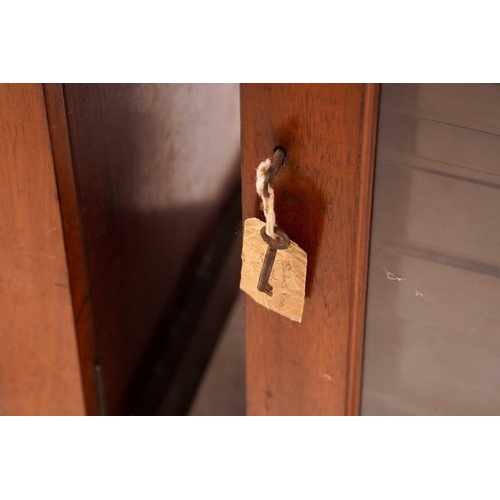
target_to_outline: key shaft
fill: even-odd
[[[259,291],[264,292],[268,295],[272,297],[272,286],[268,283],[274,263],[277,251],[277,249],[268,246],[264,259],[261,271],[257,288]]]
[[[276,236],[274,239],[267,235],[265,231],[265,225],[261,230],[261,236],[268,246],[263,262],[257,288],[260,291],[270,296],[273,296],[273,287],[269,284],[269,280],[278,250],[284,250],[290,246],[290,240],[284,231],[275,226],[275,232]]]

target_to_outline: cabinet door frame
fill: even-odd
[[[46,95],[42,84],[0,84],[0,107],[2,111],[0,131],[0,274],[0,415],[82,415],[86,413],[86,398],[82,387],[86,381],[80,370],[79,346],[75,334],[74,313],[70,288],[70,270],[67,263],[67,250],[64,239],[65,221],[61,214],[51,131],[64,129],[63,121],[50,126],[47,116]]]
[[[379,89],[379,84],[242,84],[241,89],[242,169],[243,219],[263,216],[255,189],[255,170],[260,161],[271,155],[274,148],[279,145],[287,150],[287,164],[275,181],[277,222],[308,255],[308,269],[303,322],[296,323],[264,308],[247,297],[245,311],[246,345],[247,411],[248,415],[359,415],[369,241]]]

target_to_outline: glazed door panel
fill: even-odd
[[[362,414],[370,415],[500,415],[500,85],[414,85],[383,85],[381,95],[371,243],[362,404]]]

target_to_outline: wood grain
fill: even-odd
[[[97,354],[95,350],[95,335],[91,307],[89,282],[87,274],[84,244],[74,177],[67,119],[67,111],[65,103],[62,84],[44,84],[44,90],[48,121],[63,229],[73,308],[73,312],[77,338],[81,371],[87,414],[92,415],[103,413],[104,409],[99,408],[95,375],[95,366],[98,362]]]
[[[364,89],[362,109],[360,146],[358,159],[359,163],[358,194],[356,205],[357,212],[356,217],[355,248],[354,258],[352,307],[349,351],[347,389],[347,407],[346,411],[348,415],[359,415],[360,411],[365,323],[368,270],[370,238],[374,171],[378,118],[378,110],[380,85],[365,85]]]
[[[42,85],[0,85],[0,347],[0,413],[7,415],[77,415],[85,413],[74,326],[62,227]]]
[[[359,381],[367,255],[374,134],[377,105],[377,89],[376,85],[298,84],[241,85],[243,219],[255,216],[262,218],[255,189],[255,170],[260,161],[269,156],[277,145],[284,147],[288,153],[286,166],[277,177],[275,184],[277,223],[307,253],[308,263],[306,298],[302,323],[298,324],[269,311],[250,300],[246,300],[247,395],[248,413],[252,415],[343,415],[356,412],[359,396]]]
[[[290,242],[289,247],[278,251],[275,256],[270,276],[267,282],[272,288],[272,294],[269,295],[258,290],[259,279],[268,246],[261,236],[261,230],[266,224],[258,218],[249,218],[244,221],[244,234],[241,258],[242,262],[241,273],[240,289],[260,305],[268,309],[284,316],[294,321],[301,321],[304,303],[307,262],[307,255],[294,241]]]

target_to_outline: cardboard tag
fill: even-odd
[[[269,283],[273,288],[273,295],[271,296],[257,290],[257,286],[265,254],[268,246],[261,236],[260,232],[265,223],[256,218],[245,219],[242,256],[242,266],[240,288],[257,302],[267,308],[295,321],[301,322],[305,296],[305,288],[307,264],[307,253],[292,241],[286,250],[278,250],[276,256],[269,281]]]

